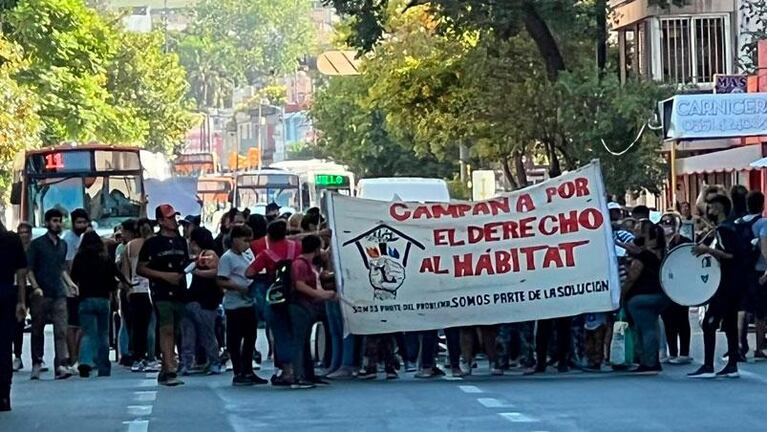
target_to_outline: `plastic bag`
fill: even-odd
[[[613,367],[620,368],[625,368],[630,366],[633,362],[634,351],[633,342],[633,334],[625,317],[625,313],[621,310],[619,313],[613,326],[613,333],[610,348],[610,362]]]

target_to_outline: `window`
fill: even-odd
[[[647,75],[646,44],[645,37],[646,39],[645,23],[642,22],[635,25],[632,25],[622,30],[622,50],[623,56],[622,60],[623,64],[623,76],[627,79],[636,79]]]
[[[726,38],[724,17],[690,17],[661,19],[661,53],[662,77],[664,82],[683,84],[712,83],[714,74],[726,73],[726,51],[725,44]]]

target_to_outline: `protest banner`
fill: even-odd
[[[326,203],[333,236],[334,262],[347,333],[368,334],[436,329],[458,326],[508,323],[614,310],[619,306],[620,290],[616,258],[599,162],[593,162],[587,166],[556,178],[504,196],[480,202],[416,203],[371,201],[334,194],[328,196]]]

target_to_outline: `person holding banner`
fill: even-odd
[[[736,279],[734,258],[737,239],[735,231],[732,224],[726,222],[731,210],[731,204],[730,199],[723,195],[715,195],[707,202],[706,215],[709,221],[716,225],[716,230],[712,232],[714,237],[709,246],[701,244],[696,247],[695,251],[697,255],[709,254],[720,261],[722,275],[720,285],[716,293],[710,301],[702,325],[704,337],[704,363],[697,371],[690,373],[687,377],[710,379],[720,376],[734,378],[739,377],[737,362],[739,354],[739,346],[737,322],[740,304],[741,294],[737,283],[733,283]],[[714,374],[714,361],[716,337],[716,331],[723,323],[728,343],[728,362],[725,368]]]
[[[666,246],[663,228],[643,218],[640,223],[638,243],[643,246],[642,251],[632,260],[629,270],[629,275],[624,287],[627,308],[637,330],[640,353],[640,365],[634,372],[641,373],[656,373],[662,370],[659,360],[659,330],[658,321],[661,314],[671,302],[663,292],[660,282],[660,269]]]

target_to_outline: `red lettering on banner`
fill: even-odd
[[[495,251],[495,255],[496,273],[499,274],[504,274],[509,272],[512,270],[512,266],[510,262],[511,256],[510,252],[504,251]]]
[[[505,239],[514,238],[518,238],[518,224],[514,221],[503,222],[502,228],[503,226],[503,238]]]
[[[429,211],[428,207],[422,206],[420,206],[415,209],[412,216],[412,219],[420,219],[424,217],[427,219],[431,219],[432,217],[431,213]]]
[[[592,208],[586,208],[579,216],[578,221],[580,225],[588,229],[595,230],[602,226],[604,222],[604,218],[601,212],[596,209]]]
[[[452,229],[435,229],[433,232],[435,246],[445,246],[450,244],[446,241],[445,235],[450,231],[455,231]]]
[[[448,204],[446,208],[439,204],[432,205],[432,212],[434,219],[438,219],[444,216],[450,216],[456,218],[457,216],[456,207]]]
[[[584,177],[579,177],[574,180],[576,191],[576,195],[579,197],[590,195],[590,192],[588,188],[588,179]]]
[[[535,255],[534,257],[535,252],[546,249],[548,246],[534,246],[530,247],[523,247],[518,250],[525,255],[526,264],[527,270],[535,270]]]
[[[459,217],[463,217],[467,214],[466,213],[470,212],[472,208],[471,205],[465,204],[457,204],[456,207]]]
[[[574,252],[573,254],[574,249],[580,246],[588,244],[591,241],[587,240],[581,241],[559,243],[559,248],[564,250],[565,256],[565,265],[568,267],[575,267]]]
[[[397,221],[402,222],[406,220],[410,217],[410,212],[406,204],[400,203],[395,203],[390,206],[390,215],[393,219]]]
[[[556,234],[558,231],[558,226],[556,225],[557,219],[555,216],[549,215],[545,215],[539,222],[538,231],[547,236]],[[551,227],[549,230],[547,227],[547,221],[551,222]]]
[[[561,213],[559,215],[559,229],[561,234],[566,234],[576,232],[578,231],[578,211],[574,210],[567,213],[569,214]]]
[[[433,273],[434,271],[433,263],[432,258],[428,257],[422,260],[422,262],[421,266],[419,270],[419,273]]]
[[[555,268],[560,268],[564,265],[561,258],[560,253],[560,249],[557,247],[549,247],[546,252],[543,262],[542,268],[547,268],[551,267],[552,263],[557,267]]]
[[[476,226],[469,226],[467,230],[468,234],[468,244],[475,244],[483,240],[484,232],[484,228]]]
[[[467,253],[462,256],[457,255],[453,256],[454,266],[454,276],[457,278],[468,276],[473,276],[473,259],[471,253]]]
[[[531,196],[527,193],[520,195],[517,201],[516,210],[521,213],[532,211],[536,208],[533,201]]]
[[[493,216],[502,213],[511,213],[510,205],[508,197],[504,197],[502,198],[496,199],[489,201],[489,202]],[[519,203],[518,206],[519,208]]]
[[[490,207],[487,203],[483,202],[482,202],[475,204],[472,215],[476,216],[481,215],[492,215]]]
[[[500,241],[502,237],[494,237],[494,235],[500,234],[497,229],[501,227],[505,224],[502,222],[495,222],[493,223],[489,223],[484,226],[484,241]]]
[[[528,218],[524,218],[519,221],[519,238],[526,238],[534,236],[532,223],[537,219],[534,217],[530,217]]]
[[[478,276],[482,275],[483,271],[490,275],[495,274],[492,261],[491,262],[491,257],[488,252],[484,254],[480,255],[477,263],[475,275]]]
[[[450,270],[442,268],[441,269],[440,263],[441,265],[441,257],[439,256],[435,256],[433,260],[434,264],[435,274],[448,274]]]

